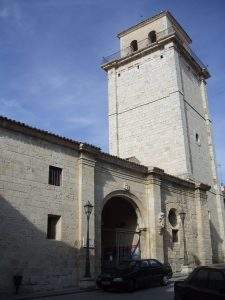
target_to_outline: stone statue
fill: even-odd
[[[160,212],[158,216],[158,222],[160,230],[165,228],[165,214],[162,212]]]

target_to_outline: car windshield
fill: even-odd
[[[134,261],[123,261],[125,262],[121,262],[118,266],[117,269],[122,270],[129,269],[133,269],[136,265],[137,263]]]

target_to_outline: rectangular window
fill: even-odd
[[[61,238],[61,216],[54,215],[50,215],[49,213],[48,217],[47,230],[47,239],[51,239],[60,240]]]
[[[172,232],[172,239],[173,243],[177,243],[178,241],[178,230],[173,229]]]
[[[61,185],[62,169],[57,167],[51,166],[49,166],[49,184],[57,186],[60,186]]]

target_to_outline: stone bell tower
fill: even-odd
[[[209,184],[212,188],[208,195],[209,213],[211,220],[211,228],[215,261],[222,258],[224,251],[225,227],[224,205],[220,193],[214,150],[206,87],[206,81],[210,76],[207,69],[190,48],[191,39],[170,12],[166,11],[145,20],[118,34],[120,41],[120,51],[112,56],[104,58],[103,69],[108,73],[109,119],[109,146],[111,154],[127,159],[133,159],[146,166],[156,166],[162,168],[168,173],[181,177]]]

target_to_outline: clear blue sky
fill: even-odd
[[[186,1],[174,0],[40,0],[0,0],[0,113],[11,118],[79,140],[99,145],[104,151],[108,150],[107,97],[107,82],[106,75],[100,68],[101,58],[118,50],[119,45],[116,33],[162,10],[170,10],[193,39],[193,48],[200,58],[208,65],[212,76],[208,81],[208,86],[210,105],[213,120],[217,157],[225,181],[225,45],[225,0],[192,0]]]

